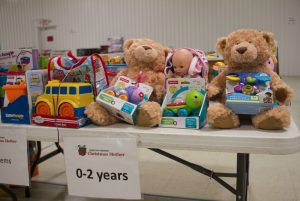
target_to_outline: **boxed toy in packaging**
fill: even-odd
[[[108,40],[108,45],[119,44],[123,44],[123,37],[109,37]]]
[[[1,76],[1,84],[2,88],[1,91],[1,95],[0,108],[5,107],[7,107],[10,103],[10,101],[8,99],[7,94],[4,88],[2,87],[5,85],[19,85],[20,83],[25,81],[25,73],[20,72],[8,72],[4,74],[6,74],[6,76]],[[0,74],[2,74],[1,72]]]
[[[111,37],[109,38],[108,39],[108,51],[109,53],[122,52],[123,50],[123,37]]]
[[[39,65],[40,69],[47,69],[48,67],[49,57],[47,56],[39,56]]]
[[[98,48],[79,48],[81,49],[77,49],[77,56],[79,57],[88,56],[92,56],[90,55],[97,53],[95,54],[100,54],[100,49]]]
[[[91,122],[84,113],[85,107],[94,101],[94,97],[92,85],[89,83],[69,83],[65,82],[61,83],[58,79],[53,81],[49,81],[45,88],[46,88],[45,92],[36,99],[35,105],[33,108],[33,124],[43,125],[63,127],[78,128],[90,124]]]
[[[272,109],[274,105],[273,102],[273,94],[271,90],[269,81],[271,80],[268,73],[257,73],[235,72],[227,73],[226,80],[226,100],[225,105],[232,110],[235,114],[247,114],[256,115],[268,110]]]
[[[38,49],[18,49],[14,50],[0,50],[0,66],[3,65],[23,64],[25,66],[24,71],[31,70],[35,70],[39,69],[39,58]]]
[[[50,56],[50,58],[57,56],[61,56],[65,57],[68,56],[68,52],[71,50],[54,50],[56,51],[51,51]]]
[[[24,81],[19,84],[11,85],[6,84],[8,85],[3,86],[3,89],[5,89],[7,98],[10,104],[6,107],[1,109],[1,122],[4,123],[26,124],[30,124],[29,106],[28,103],[26,87],[26,82]]]
[[[35,103],[38,97],[43,94],[45,90],[45,86],[48,82],[48,73],[47,69],[43,69],[45,70],[35,70],[27,71],[26,74],[26,80],[28,99],[30,115],[30,117],[32,113],[32,109],[35,105]]]
[[[169,78],[166,82],[166,86],[167,92],[164,99],[162,106],[162,118],[161,123],[158,125],[162,127],[185,128],[198,129],[202,127],[206,124],[206,104],[205,83],[205,79],[201,78],[184,78],[180,79],[174,78]]]
[[[137,83],[137,85],[135,81],[124,76],[121,76],[118,80],[115,85],[101,92],[100,93],[96,100],[97,102],[101,103],[102,108],[103,107],[114,116],[127,122],[135,125],[135,120],[136,116],[139,106],[148,100],[153,90],[153,88],[149,86],[142,83]]]

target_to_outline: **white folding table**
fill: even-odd
[[[249,183],[249,154],[265,154],[280,155],[296,153],[300,151],[300,133],[294,121],[292,121],[290,128],[282,130],[268,130],[254,129],[250,122],[242,122],[240,127],[236,129],[216,129],[207,125],[203,128],[199,130],[184,129],[164,128],[159,127],[151,128],[140,127],[131,125],[125,123],[121,123],[105,127],[101,127],[94,125],[90,125],[79,129],[59,128],[60,142],[63,142],[63,137],[83,137],[92,138],[111,137],[111,138],[132,136],[136,137],[138,147],[143,148],[147,148],[158,153],[187,166],[197,171],[214,179],[230,191],[235,194],[237,201],[245,201],[247,198],[247,187]],[[200,166],[181,159],[160,149],[174,149],[203,151],[226,152],[237,153],[237,173],[217,173]],[[37,164],[59,153],[64,153],[60,147],[55,151],[39,159],[41,149],[39,141],[58,142],[57,128],[33,125],[27,125],[5,124],[0,123],[0,129],[8,129],[12,128],[17,129],[26,129],[27,140],[38,141],[38,160],[36,160],[31,171],[33,174],[34,168]],[[219,178],[221,177],[236,177],[238,182],[235,189]],[[2,189],[6,186],[0,185]],[[29,195],[29,188],[27,192]]]

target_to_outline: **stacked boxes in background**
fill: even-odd
[[[25,66],[24,71],[31,70],[35,70],[39,69],[39,56],[38,49],[25,49],[19,50],[21,49],[17,49],[15,50],[0,50],[0,66],[3,65],[23,64]]]
[[[108,38],[108,53],[124,52],[123,51],[123,37],[112,37]]]
[[[40,69],[47,69],[48,67],[49,57],[47,56],[40,56],[39,59],[39,65]]]

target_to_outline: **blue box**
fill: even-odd
[[[270,78],[268,73],[264,73],[260,72],[261,73],[237,72],[231,72],[226,74],[226,100],[225,105],[232,110],[235,114],[243,114],[256,115],[269,110],[274,107],[273,98],[273,93],[270,88],[270,83],[271,78]]]
[[[1,122],[4,123],[24,124],[30,124],[29,106],[28,101],[27,95],[21,95],[20,97],[10,104],[5,108],[1,110]]]

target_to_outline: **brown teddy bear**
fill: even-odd
[[[125,76],[134,80],[138,79],[140,71],[142,71],[141,77],[147,76],[147,78],[141,81],[143,83],[152,87],[153,91],[149,99],[149,101],[141,105],[138,112],[136,120],[137,125],[141,126],[152,127],[160,123],[162,117],[161,112],[161,104],[164,98],[163,89],[165,78],[163,72],[165,65],[165,60],[167,56],[171,51],[171,49],[162,47],[160,44],[152,40],[146,39],[130,39],[125,42],[124,47],[123,47],[125,55],[125,61],[129,68],[125,68],[120,72],[117,75],[110,84],[110,87],[114,85],[120,76]],[[120,122],[122,121],[113,116],[104,109],[98,102],[94,102],[89,105],[85,108],[85,113],[95,124],[103,126],[110,125]]]
[[[275,44],[274,35],[265,31],[261,32],[249,29],[247,30],[242,29],[232,32],[226,39],[225,37],[218,39],[216,46],[217,51],[222,54],[224,60],[228,67],[212,80],[207,89],[207,97],[212,101],[218,101],[219,103],[209,106],[207,113],[207,122],[211,125],[218,128],[234,128],[239,127],[240,123],[239,115],[234,113],[224,105],[225,101],[225,92],[226,74],[229,72],[265,72],[269,74],[271,78],[270,85],[274,95],[274,100],[281,105],[285,105],[291,102],[293,94],[293,89],[282,81],[279,76],[268,67],[263,64],[269,59]],[[252,116],[252,122],[255,128],[268,129],[281,129],[285,127],[289,127],[291,120],[290,113],[286,108],[280,107],[276,107],[261,114]]]

